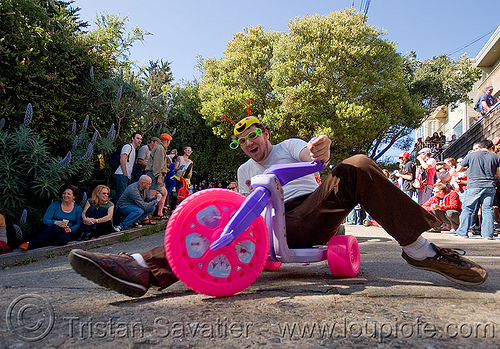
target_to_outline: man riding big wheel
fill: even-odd
[[[388,180],[374,161],[364,155],[356,155],[343,161],[332,169],[331,173],[318,185],[313,174],[296,179],[283,186],[285,202],[287,241],[290,248],[305,248],[328,243],[351,210],[358,202],[402,247],[402,256],[412,267],[436,272],[457,283],[472,285],[479,285],[487,279],[487,272],[482,267],[463,256],[453,249],[439,247],[426,240],[421,233],[441,223],[438,219],[423,209]],[[152,285],[162,289],[172,284],[178,280],[168,263],[163,245],[149,251],[128,255],[113,255],[74,250],[70,252],[69,259],[74,269],[86,278],[103,286],[132,297],[143,296]],[[249,116],[235,124],[232,149],[240,148],[250,158],[238,168],[238,186],[240,194],[247,195],[251,189],[248,185],[251,177],[263,173],[270,165],[296,162],[329,161],[331,141],[326,135],[320,135],[309,143],[299,139],[289,139],[275,145],[270,142],[270,128],[254,116]]]

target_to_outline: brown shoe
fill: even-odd
[[[94,253],[78,249],[70,251],[68,258],[73,269],[81,275],[99,285],[131,297],[139,297],[145,294],[150,286],[150,270],[141,266],[136,262],[134,258],[125,253],[116,254]]]
[[[425,270],[436,272],[455,282],[467,285],[478,285],[486,281],[488,274],[486,270],[479,265],[464,257],[465,251],[458,249],[440,248],[431,243],[431,245],[437,254],[433,257],[428,258],[424,260],[415,260],[409,256],[403,251],[402,256],[412,267]]]

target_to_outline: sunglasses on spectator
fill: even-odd
[[[101,192],[102,195],[109,195],[109,193],[107,192]]]
[[[259,136],[262,134],[262,130],[260,128],[256,128],[255,130],[247,134],[247,136],[241,137],[237,139],[230,143],[230,148],[233,149],[237,149],[238,147],[243,145],[246,144],[247,140],[247,139],[254,140]]]
[[[235,187],[227,187],[227,189],[233,190],[237,188]]]

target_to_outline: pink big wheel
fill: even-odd
[[[212,296],[221,297],[234,294],[246,288],[253,283],[262,272],[269,251],[269,237],[264,219],[260,216],[234,241],[230,244],[213,251],[209,247],[211,243],[218,239],[226,224],[244,201],[245,197],[237,193],[223,189],[207,189],[191,195],[180,204],[169,219],[165,234],[165,250],[168,261],[175,275],[185,284],[194,291]]]
[[[271,271],[275,271],[279,269],[281,267],[282,263],[283,262],[276,261],[272,261],[268,259],[267,258],[264,266],[264,270]]]
[[[358,274],[360,266],[360,252],[357,240],[354,236],[348,235],[335,235],[330,240],[328,246],[327,255],[328,265],[331,272],[334,276],[349,277],[354,277]]]

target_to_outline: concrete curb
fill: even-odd
[[[57,256],[67,255],[72,249],[79,249],[88,250],[114,244],[120,242],[133,240],[141,237],[144,235],[150,235],[151,233],[144,234],[144,231],[152,229],[158,230],[155,233],[163,232],[168,221],[162,221],[155,225],[145,225],[140,228],[133,228],[105,235],[98,238],[86,241],[71,241],[67,244],[63,246],[51,246],[25,251],[18,249],[14,249],[12,252],[0,255],[0,269],[4,269],[10,267],[28,264]]]

